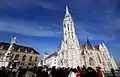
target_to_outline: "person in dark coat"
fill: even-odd
[[[87,68],[88,72],[87,76],[95,77],[99,77],[97,75],[97,72],[91,67],[89,67]]]
[[[5,67],[1,67],[0,73],[0,77],[7,77],[7,73],[6,72]]]
[[[41,74],[41,77],[48,77],[48,73],[46,68],[44,68]]]
[[[113,68],[112,67],[111,72],[113,76],[114,77],[115,77],[115,72]]]
[[[55,67],[52,67],[52,69],[51,73],[52,77],[57,77],[56,71]]]

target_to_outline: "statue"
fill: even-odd
[[[14,47],[14,46],[16,42],[16,37],[12,37],[14,38],[11,38],[11,43],[8,49],[5,54],[5,56],[3,56],[0,60],[0,67],[5,66],[6,67],[10,67],[11,66],[13,62],[12,61],[12,54]]]

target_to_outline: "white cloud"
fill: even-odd
[[[75,24],[76,28],[76,31],[78,38],[83,40],[87,38],[85,37],[89,37],[90,40],[100,40],[109,41],[114,40],[116,36],[114,35],[110,35],[109,32],[105,31],[106,30],[102,28],[105,26],[101,27],[103,26],[98,27],[92,26],[91,23],[88,24],[84,22],[77,22],[76,26]],[[98,26],[97,23],[96,26]],[[93,29],[93,33],[92,31]],[[79,25],[81,26],[78,26]]]
[[[49,2],[42,0],[4,0],[0,1],[0,8],[17,8],[18,9],[25,8],[23,9],[27,8],[31,8],[40,7],[48,9],[55,9],[55,6],[50,2]]]
[[[53,31],[51,27],[49,30],[47,26],[47,30],[45,30],[45,26],[44,25],[40,25],[36,23],[32,22],[18,21],[14,21],[16,20],[12,21],[0,21],[0,31],[6,31],[7,32],[16,33],[29,36],[52,36],[53,37],[54,36],[55,37],[60,35],[62,33],[58,31],[58,32]]]

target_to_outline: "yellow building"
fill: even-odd
[[[27,66],[31,66],[38,65],[38,63],[40,60],[40,55],[36,50],[31,47],[24,46],[20,45],[16,45],[16,43],[13,48],[11,60],[14,62],[11,64],[15,64],[17,67],[21,66],[26,67]],[[2,58],[6,55],[5,54],[7,51],[10,45],[10,43],[1,42],[0,45],[0,58]]]

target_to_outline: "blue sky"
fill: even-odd
[[[28,46],[30,46],[34,48],[41,53],[41,57],[42,56],[44,52],[53,52],[57,51],[58,48],[62,39],[63,32],[62,24],[65,13],[65,8],[66,4],[68,5],[70,12],[72,15],[75,24],[76,32],[77,35],[79,39],[79,42],[83,44],[86,43],[86,37],[90,37],[89,38],[94,46],[95,45],[99,43],[104,42],[108,48],[110,53],[113,55],[117,62],[120,62],[120,35],[120,1],[118,0],[0,0],[0,41],[9,42],[10,42],[10,38],[13,36],[17,36],[17,44]]]

